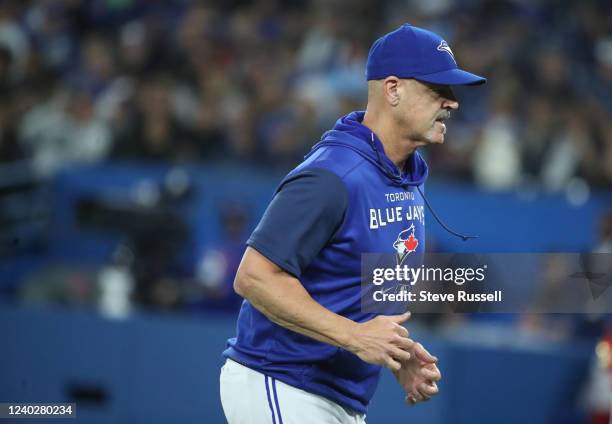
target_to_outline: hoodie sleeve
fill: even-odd
[[[328,170],[319,168],[302,171],[284,180],[264,214],[258,225],[246,243],[284,270],[298,278],[325,245],[330,241],[342,224],[348,201],[346,188],[340,177]]]

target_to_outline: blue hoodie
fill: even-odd
[[[399,264],[407,257],[423,254],[425,244],[425,209],[419,189],[427,179],[427,165],[417,152],[413,153],[401,172],[385,154],[382,143],[372,131],[362,124],[364,112],[353,112],[338,120],[333,129],[325,133],[300,165],[288,174],[280,184],[268,209],[247,243],[280,267],[297,278],[316,301],[333,312],[360,323],[370,320],[375,315],[361,311],[361,253],[396,253]],[[272,322],[245,300],[238,317],[236,337],[229,340],[224,356],[295,387],[323,396],[347,408],[364,414],[377,386],[381,367],[366,363],[347,350],[323,343],[284,328]]]

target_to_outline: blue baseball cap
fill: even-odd
[[[366,70],[367,80],[380,80],[392,75],[401,78],[411,78],[421,81],[443,85],[477,85],[486,83],[486,78],[471,73],[458,68],[454,55],[447,42],[433,32],[407,24],[405,24],[397,29],[383,36],[374,42],[369,52]]]

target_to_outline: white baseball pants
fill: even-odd
[[[228,424],[365,424],[365,415],[345,408],[327,398],[301,390],[258,372],[228,358],[221,369],[220,382],[221,401]]]

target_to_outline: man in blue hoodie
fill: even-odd
[[[410,313],[391,316],[366,313],[361,308],[360,287],[361,253],[396,253],[399,264],[409,256],[423,254],[425,243],[425,212],[422,188],[427,176],[427,165],[415,149],[421,146],[443,142],[450,111],[459,108],[451,86],[482,84],[486,79],[459,69],[447,42],[434,33],[406,24],[377,40],[370,49],[367,66],[368,102],[366,112],[353,112],[339,119],[334,128],[326,133],[301,164],[283,179],[262,219],[250,238],[234,283],[235,290],[245,298],[238,319],[236,337],[229,340],[224,355],[227,359],[221,371],[221,399],[228,423],[364,423],[368,404],[374,393],[382,367],[388,367],[395,375],[411,403],[427,400],[438,392],[436,383],[441,377],[434,358],[419,344],[411,340],[404,324]]]

